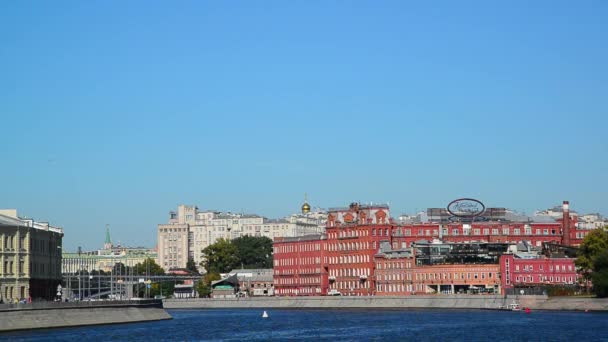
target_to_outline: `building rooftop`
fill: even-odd
[[[291,223],[287,220],[283,219],[270,219],[264,218],[264,219],[263,223],[282,223],[286,224]]]
[[[25,223],[18,219],[0,214],[0,225],[9,226],[26,226]]]
[[[306,241],[321,240],[325,240],[327,235],[323,234],[310,234],[312,235],[307,235],[296,237],[275,237],[274,242],[274,243],[281,242],[293,242]]]
[[[389,205],[387,204],[359,204],[358,206],[358,210],[375,209],[389,209]],[[347,207],[339,207],[329,208],[328,211],[329,212],[348,211],[354,209],[353,205],[351,203],[351,206]]]
[[[24,218],[18,218],[16,210],[1,210],[0,217],[0,226],[30,227],[36,229],[55,232],[63,234],[63,229],[59,227],[50,226],[48,222],[37,222],[32,219]]]

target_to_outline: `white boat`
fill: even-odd
[[[268,318],[269,317],[266,311],[263,311],[262,318]]]
[[[508,305],[508,310],[513,311],[521,311],[521,309],[520,305],[516,302],[515,301]]]
[[[499,305],[498,310],[513,311],[521,311],[521,308],[519,304],[515,301],[511,302],[513,303],[507,305],[506,307],[502,306],[500,306]]]

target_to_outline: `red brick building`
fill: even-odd
[[[568,200],[563,202],[563,217],[555,222],[507,222],[507,221],[437,223],[405,224],[392,226],[394,233],[392,243],[393,248],[405,248],[410,246],[414,241],[440,239],[447,242],[465,242],[478,241],[512,243],[528,242],[535,246],[540,247],[545,243],[551,243],[578,246],[589,231],[577,228],[577,216],[570,215]]]
[[[411,271],[407,270],[407,260],[375,259],[381,241],[385,241],[395,250],[410,248],[414,242],[440,240],[444,242],[463,243],[479,242],[501,244],[515,244],[524,241],[538,248],[545,243],[578,245],[589,231],[577,228],[577,216],[570,215],[568,202],[563,203],[563,218],[555,222],[514,222],[502,221],[396,224],[390,217],[389,207],[385,205],[361,205],[355,202],[348,207],[329,210],[325,236],[318,235],[295,238],[276,238],[274,245],[274,278],[277,295],[320,295],[335,294],[360,296],[386,292],[397,293],[458,292],[460,280],[465,280],[468,285],[497,288],[511,284],[502,284],[494,277],[498,272],[498,260],[495,265],[478,268],[468,265],[461,265],[412,267]],[[406,270],[403,276],[397,276],[400,270]],[[385,262],[390,269],[383,269]]]
[[[273,246],[274,271],[273,282],[274,280],[275,295],[280,296],[299,296],[326,295],[328,290],[327,247],[327,241],[325,235],[309,235],[300,237],[289,237],[275,238]]]
[[[409,295],[422,294],[433,294],[440,293],[444,294],[465,293],[473,290],[483,292],[500,293],[500,269],[497,257],[491,258],[487,264],[474,259],[474,263],[465,263],[451,264],[446,260],[439,261],[435,264],[426,264],[416,258],[416,248],[409,248],[405,250],[393,250],[386,240],[382,245],[379,253],[374,256],[375,270],[375,294],[379,296]],[[432,245],[432,248],[443,248],[450,249],[451,244],[442,244]],[[438,251],[437,258],[441,255],[442,251]]]
[[[334,294],[361,296],[374,294],[375,286],[373,277],[375,267],[373,257],[378,250],[380,240],[390,239],[393,225],[390,220],[390,213],[387,205],[361,205],[354,203],[347,208],[331,209],[328,214],[328,219],[326,228],[328,249],[329,293]]]
[[[506,254],[501,257],[500,262],[503,275],[502,280],[502,287],[506,289],[517,287],[543,286],[550,285],[572,285],[577,284],[579,275],[577,274],[573,258],[567,258],[530,257],[526,255],[510,254]]]

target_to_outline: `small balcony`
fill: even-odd
[[[359,279],[362,280],[367,280],[368,276],[364,274],[360,275],[359,274]]]
[[[334,276],[330,276],[329,275],[328,280],[334,282],[332,281],[336,281],[336,277]]]

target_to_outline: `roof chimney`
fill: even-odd
[[[570,235],[570,221],[569,206],[569,202],[567,201],[563,201],[562,212],[563,210],[562,229],[562,244],[565,245],[569,246],[571,244]]]

